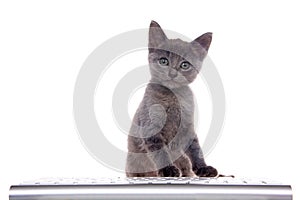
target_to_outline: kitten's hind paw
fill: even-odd
[[[218,174],[218,172],[214,167],[210,166],[207,166],[199,168],[196,172],[195,170],[195,172],[197,176],[202,177],[216,177]]]
[[[167,166],[159,170],[159,176],[164,177],[178,177],[180,176],[180,172],[178,168],[172,165],[168,165],[170,166]]]

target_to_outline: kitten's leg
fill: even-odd
[[[201,149],[197,138],[194,138],[191,144],[187,150],[186,153],[189,157],[191,161],[193,170],[194,172],[197,176],[206,177],[213,177],[217,176],[218,173],[216,169],[211,166],[207,166],[204,159],[203,153]]]
[[[146,153],[140,153],[136,154],[132,153],[129,152],[127,156],[126,169],[126,176],[129,177],[154,177],[158,176],[158,171],[157,173],[156,167],[152,160],[148,157]]]
[[[151,159],[147,156],[147,152],[145,148],[144,149],[144,144],[143,139],[130,136],[128,136],[128,151],[126,165],[126,176],[129,177],[153,177],[158,176],[157,170],[155,165]]]
[[[176,177],[180,176],[180,172],[178,168],[173,165],[168,152],[167,148],[164,144],[163,140],[160,134],[155,135],[145,139],[145,144],[147,148],[149,157],[152,159],[158,169],[158,172],[159,176],[166,177]]]
[[[181,176],[184,177],[194,177],[195,175],[193,171],[192,170],[192,165],[189,158],[184,154],[186,153],[183,153],[174,163],[181,171]]]
[[[158,175],[157,171],[152,171],[154,172],[139,173],[127,173],[126,171],[126,176],[129,177],[157,177]]]

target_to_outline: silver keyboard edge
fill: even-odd
[[[292,193],[291,186],[287,185],[229,185],[184,185],[186,186],[178,185],[161,185],[156,185],[97,185],[45,185],[35,186],[17,185],[10,188],[9,200],[63,200],[67,199],[78,200],[87,200],[85,199],[94,200],[119,200],[123,199],[125,200],[130,199],[134,200],[141,199],[158,199],[162,200],[177,199],[193,200],[197,199],[214,200],[255,200],[292,200]]]

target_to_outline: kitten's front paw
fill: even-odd
[[[180,172],[178,168],[172,165],[170,165],[168,166],[163,168],[159,170],[159,176],[164,177],[178,177],[180,176]]]
[[[196,172],[195,170],[195,172],[197,176],[202,177],[214,177],[218,175],[218,172],[214,167],[210,166],[207,166],[199,168]]]

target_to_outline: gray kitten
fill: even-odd
[[[185,176],[189,177],[197,175],[197,176],[212,177],[217,176],[218,172],[215,168],[206,165],[194,128],[194,101],[193,94],[188,85],[196,78],[209,48],[212,37],[212,33],[206,33],[191,42],[186,42],[179,39],[168,39],[158,23],[152,21],[150,25],[149,34],[149,54],[148,58],[150,67],[151,79],[146,89],[143,99],[136,112],[129,132],[128,141],[128,153],[126,167],[126,175],[129,177],[138,177],[159,176],[166,177]]]

